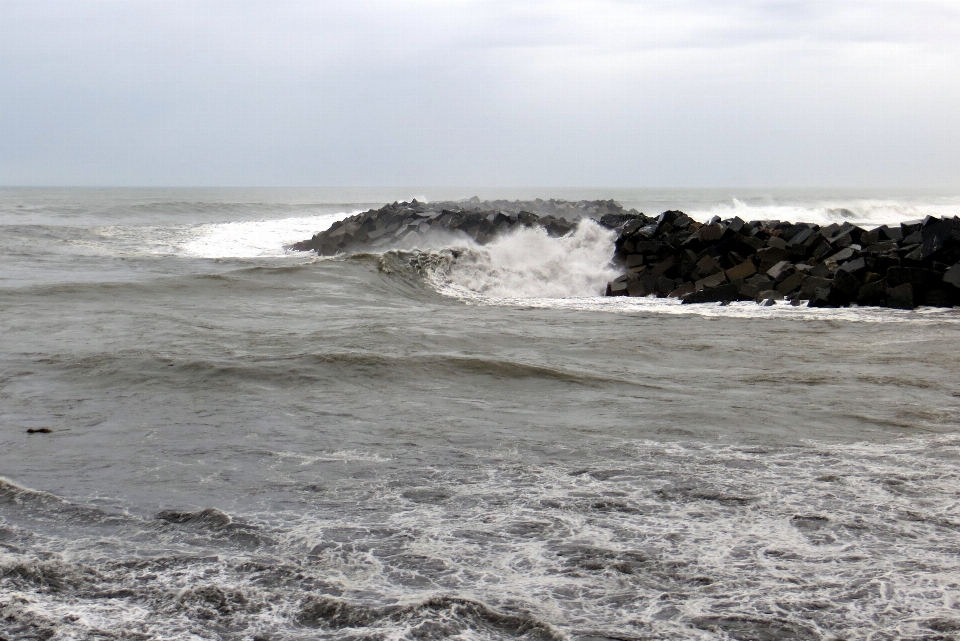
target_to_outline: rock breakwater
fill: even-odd
[[[678,297],[685,303],[725,302],[751,299],[766,305],[782,299],[815,307],[840,307],[852,304],[908,309],[922,306],[951,307],[960,304],[960,218],[930,218],[867,230],[847,222],[819,226],[815,224],[714,218],[704,225],[679,211],[668,211],[653,219],[641,214],[619,223],[615,260],[626,272],[607,285],[607,296],[639,296]]]
[[[612,260],[624,273],[606,285],[606,295],[674,297],[686,304],[753,300],[766,306],[780,300],[816,307],[871,306],[912,309],[918,306],[954,307],[960,304],[960,218],[928,218],[868,230],[846,222],[821,225],[770,220],[746,222],[737,217],[700,223],[681,211],[667,211],[654,218],[609,201],[481,201],[476,198],[465,201],[436,203],[398,202],[346,218],[291,248],[327,256],[414,245],[436,233],[458,234],[482,245],[519,227],[543,227],[551,236],[564,236],[574,229],[581,218],[591,218],[618,233]]]
[[[586,201],[572,202],[561,200],[509,201],[484,201],[475,198],[462,202],[421,203],[415,199],[410,202],[398,202],[348,217],[309,239],[293,245],[292,250],[313,251],[325,256],[355,252],[413,243],[432,233],[463,234],[479,244],[485,244],[499,234],[521,227],[541,226],[554,236],[561,236],[570,232],[581,217],[599,218],[611,216],[618,222],[634,219],[641,214],[633,210],[627,212],[615,201]]]

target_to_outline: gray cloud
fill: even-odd
[[[960,128],[954,119],[960,105],[960,9],[954,2],[628,1],[389,0],[344,2],[0,0],[0,184],[474,185],[478,186],[915,185],[956,186],[960,175]]]

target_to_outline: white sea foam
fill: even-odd
[[[918,633],[926,626],[955,612],[957,603],[955,543],[943,534],[957,528],[954,496],[956,437],[907,439],[891,444],[808,445],[783,449],[638,441],[620,444],[633,461],[615,460],[583,470],[553,465],[540,467],[506,457],[500,466],[466,479],[433,471],[424,481],[438,498],[411,496],[407,488],[384,485],[374,501],[390,506],[390,518],[339,520],[317,512],[308,513],[282,538],[289,549],[317,550],[316,561],[344,592],[345,603],[380,593],[390,602],[408,602],[436,592],[466,593],[496,606],[521,604],[538,618],[569,632],[586,624],[617,637],[637,628],[655,638],[714,639],[690,624],[716,615],[720,629],[745,621],[759,631],[809,627],[844,638],[871,638],[869,630]],[[416,568],[407,565],[409,559],[431,560]]]
[[[570,234],[560,237],[551,237],[540,227],[518,229],[502,236],[484,246],[474,246],[451,265],[438,283],[440,291],[457,297],[501,300],[514,299],[547,298],[563,299],[599,295],[607,283],[619,274],[610,262],[614,250],[615,233],[600,226],[592,220],[584,220]]]
[[[957,436],[904,438],[887,443],[736,445],[628,440],[611,443],[608,455],[575,462],[534,463],[510,450],[489,452],[489,460],[449,467],[428,465],[414,474],[396,469],[328,481],[328,487],[289,496],[284,506],[245,519],[276,542],[255,552],[232,544],[221,530],[123,520],[122,533],[136,532],[133,547],[99,527],[87,530],[72,524],[65,539],[43,522],[27,548],[0,552],[0,575],[7,581],[0,608],[13,624],[35,622],[58,632],[58,638],[92,638],[136,632],[154,639],[203,637],[228,625],[251,636],[327,639],[366,635],[410,639],[419,625],[446,630],[448,638],[513,639],[472,608],[415,607],[432,599],[448,597],[543,623],[569,637],[708,639],[711,631],[745,631],[752,638],[916,638],[955,623],[960,596],[957,585]],[[298,618],[312,599],[322,599],[316,627],[305,630]],[[405,616],[376,616],[379,607],[410,606]],[[352,607],[372,614],[351,620],[336,610],[339,603],[347,615]],[[343,508],[329,510],[333,497]]]
[[[286,247],[307,238],[355,212],[338,213],[271,219],[165,226],[114,226],[98,228],[98,236],[108,242],[92,243],[88,241],[75,243],[97,247],[101,251],[131,255],[179,256],[216,259],[229,258],[275,258],[294,255],[302,256],[301,252],[293,252]]]
[[[341,213],[269,220],[218,223],[202,225],[193,229],[181,246],[181,251],[186,255],[208,258],[282,257],[289,254],[288,246],[296,242],[309,238],[314,234],[330,227],[332,223],[350,214]]]
[[[352,450],[340,450],[318,455],[306,455],[301,453],[285,451],[273,452],[271,454],[279,458],[299,460],[301,465],[311,465],[315,463],[342,462],[351,462],[360,461],[382,463],[392,459],[377,454]]]
[[[782,203],[752,203],[733,198],[732,202],[715,204],[704,208],[685,211],[689,215],[698,221],[706,221],[715,216],[725,219],[737,216],[744,220],[774,220],[815,223],[822,225],[846,221],[867,228],[888,224],[897,224],[910,220],[922,219],[927,216],[950,217],[960,215],[960,198],[934,198],[914,201],[907,199],[892,200],[876,199],[825,200],[794,204]]]
[[[590,311],[621,314],[641,314],[646,313],[725,318],[774,318],[807,321],[829,320],[872,323],[960,323],[960,310],[945,308],[919,308],[915,310],[896,310],[885,308],[852,306],[845,308],[810,308],[805,305],[794,306],[785,300],[767,308],[752,301],[742,301],[726,304],[712,303],[685,305],[677,298],[584,296],[567,298],[546,298],[498,297],[466,294],[452,290],[445,290],[471,304],[510,306],[544,309],[559,309],[575,311]]]

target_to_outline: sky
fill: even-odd
[[[252,186],[695,187],[873,187],[960,188],[960,5],[959,1],[567,0],[226,0],[0,0],[0,185],[183,186]]]

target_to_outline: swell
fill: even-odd
[[[148,267],[149,271],[121,281],[82,274],[80,279],[54,283],[19,285],[0,290],[39,297],[84,296],[136,297],[148,299],[161,294],[183,294],[208,288],[212,291],[240,289],[251,296],[264,289],[296,288],[305,284],[320,285],[319,294],[379,303],[394,297],[407,300],[440,302],[451,298],[480,302],[555,298],[599,298],[607,282],[619,273],[612,265],[614,233],[591,220],[583,220],[567,235],[556,237],[539,227],[519,228],[503,234],[482,246],[465,237],[461,238],[448,234],[434,234],[424,238],[424,248],[392,249],[377,253],[365,252],[329,259],[286,257],[277,265],[277,257],[233,256],[221,247],[211,255],[223,253],[218,262],[184,263],[182,257],[159,257],[132,256],[137,263]],[[190,275],[162,273],[190,269]],[[260,264],[249,264],[249,260],[259,260]],[[205,273],[196,274],[199,265]]]
[[[220,292],[238,293],[254,301],[259,294],[270,292],[301,292],[304,297],[364,300],[384,302],[396,297],[400,300],[428,300],[442,303],[450,300],[440,295],[428,280],[432,268],[447,261],[447,254],[442,252],[413,255],[390,252],[386,254],[363,254],[334,258],[307,258],[297,255],[297,262],[249,264],[249,260],[232,259],[210,264],[199,273],[192,267],[188,267],[191,273],[176,274],[181,268],[174,263],[167,271],[151,258],[142,263],[148,270],[129,279],[118,280],[111,274],[101,277],[77,276],[69,271],[59,276],[59,282],[19,283],[0,286],[0,294],[13,300],[52,300],[58,302],[65,297],[78,298],[87,301],[101,298],[114,300],[155,301],[157,297],[174,296],[181,302],[184,296],[201,295],[216,295]]]
[[[69,504],[66,500],[55,495],[46,492],[34,490],[18,485],[4,478],[0,477],[0,504],[11,504],[42,507],[45,508],[51,507],[58,508]]]
[[[236,268],[229,264],[217,265],[222,271],[209,271],[202,273],[173,274],[169,273],[149,274],[133,280],[64,280],[54,283],[32,284],[0,287],[0,291],[7,295],[35,298],[56,297],[67,295],[84,297],[102,295],[114,297],[125,296],[141,298],[168,293],[201,292],[217,289],[244,289],[253,294],[262,289],[294,289],[306,282],[315,282],[320,278],[332,276],[346,284],[355,284],[359,280],[373,281],[368,274],[372,270],[366,269],[361,272],[341,268],[343,261],[327,259],[314,259],[294,264],[245,266]]]
[[[231,360],[144,357],[134,354],[123,355],[110,352],[74,357],[63,355],[33,360],[36,365],[96,386],[121,387],[160,384],[175,388],[186,388],[199,383],[218,385],[229,380],[302,386],[311,386],[321,382],[371,379],[410,380],[414,377],[430,378],[445,377],[479,377],[501,380],[535,379],[554,382],[596,387],[614,384],[661,390],[660,386],[601,373],[500,358],[457,354],[383,354],[355,351],[330,352],[302,354],[279,358],[244,357]]]
[[[125,537],[152,537],[157,541],[174,542],[186,536],[195,543],[217,544],[225,542],[245,548],[254,548],[275,543],[260,527],[234,518],[215,507],[192,511],[184,510],[161,510],[149,518],[123,512],[112,512],[90,505],[74,502],[47,492],[30,489],[0,477],[0,514],[5,522],[48,536],[73,536],[86,528],[94,527],[100,536],[113,534]]]
[[[118,525],[125,517],[110,514],[100,508],[74,503],[53,494],[24,487],[0,477],[0,516],[10,523],[26,523],[37,521],[46,523],[51,527],[60,526],[70,527]]]

